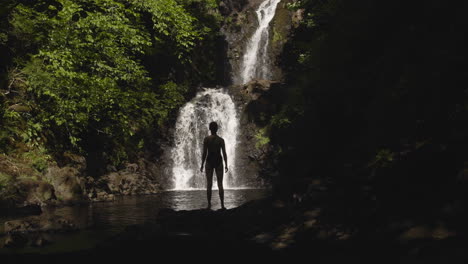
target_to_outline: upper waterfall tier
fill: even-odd
[[[258,22],[258,27],[248,42],[244,52],[242,63],[242,67],[240,67],[240,80],[242,85],[254,79],[263,79],[267,80],[271,79],[271,61],[268,55],[269,42],[270,36],[270,23],[275,15],[278,3],[282,0],[264,0],[256,11]]]

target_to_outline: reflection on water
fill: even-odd
[[[119,197],[115,202],[96,203],[88,205],[58,208],[44,210],[43,214],[57,215],[71,218],[82,231],[64,234],[49,234],[48,240],[54,240],[52,244],[41,248],[7,249],[6,248],[0,249],[0,253],[11,253],[34,252],[46,253],[70,251],[93,247],[98,243],[115,234],[123,230],[126,226],[156,221],[158,210],[164,208],[171,208],[175,210],[189,210],[205,208],[207,204],[205,190],[195,190],[191,191],[167,191],[156,195],[142,196],[133,196]],[[248,201],[259,199],[264,197],[268,194],[268,190],[262,189],[244,189],[234,190],[225,190],[225,205],[228,209],[237,207]],[[212,209],[216,210],[220,208],[218,193],[215,189],[212,195]],[[6,236],[0,234],[0,245],[3,245]],[[11,219],[0,219],[0,225],[4,226],[4,221]]]

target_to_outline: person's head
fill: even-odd
[[[213,121],[213,123],[212,121],[209,125],[209,130],[210,130],[212,134],[216,134],[218,130],[218,125],[217,123]]]

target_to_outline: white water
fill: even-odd
[[[198,190],[206,188],[205,174],[200,171],[203,139],[209,135],[208,124],[213,121],[217,122],[219,126],[218,134],[225,140],[229,168],[229,172],[223,178],[224,187],[228,189],[240,189],[244,187],[240,185],[241,180],[237,176],[246,176],[236,172],[236,149],[239,131],[239,121],[234,102],[225,90],[215,89],[204,89],[193,99],[180,109],[175,129],[175,146],[171,152],[171,158],[173,162],[172,172],[173,190]],[[248,43],[243,58],[243,65],[235,76],[239,76],[243,85],[253,79],[270,79],[270,71],[268,55],[269,37],[269,25],[275,14],[277,5],[281,0],[265,0],[256,11],[259,26]],[[217,188],[215,182],[212,187]]]
[[[256,11],[259,26],[254,33],[247,45],[243,58],[240,76],[241,84],[245,84],[254,79],[263,79],[267,80],[271,78],[268,54],[269,38],[269,25],[275,15],[277,6],[281,0],[265,0]]]
[[[224,175],[223,183],[226,188],[236,188],[241,187],[237,182],[235,166],[236,158],[236,150],[239,127],[239,119],[236,112],[235,104],[225,90],[219,89],[204,89],[193,99],[180,109],[175,129],[175,146],[171,153],[171,157],[174,163],[172,170],[174,189],[177,190],[206,189],[205,173],[200,172],[203,139],[210,134],[208,126],[210,122],[214,121],[218,123],[219,129],[217,134],[225,140],[225,142],[229,168],[229,172]],[[216,188],[216,183],[212,186]]]

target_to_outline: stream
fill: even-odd
[[[8,248],[1,248],[4,242],[6,237],[3,231],[4,222],[12,219],[4,218],[0,220],[0,254],[27,253],[38,253],[45,254],[71,252],[80,250],[89,249],[124,231],[125,228],[132,225],[140,225],[149,222],[157,222],[157,215],[159,210],[165,208],[170,208],[176,210],[190,210],[204,208],[206,205],[206,190],[192,190],[188,191],[166,191],[155,195],[137,196],[125,196],[119,197],[113,202],[94,203],[87,205],[63,207],[59,208],[44,210],[43,214],[54,214],[66,217],[73,220],[81,230],[67,233],[56,233],[44,234],[45,238],[53,243],[40,247]],[[249,201],[260,199],[268,195],[269,190],[265,189],[227,189],[225,192],[225,203],[227,208],[230,209],[237,207]],[[220,208],[219,200],[217,192],[214,190],[212,200],[212,209],[216,210]]]

